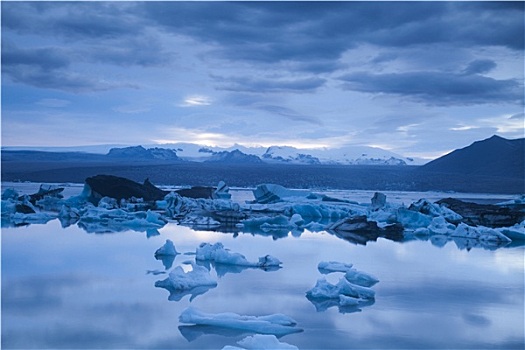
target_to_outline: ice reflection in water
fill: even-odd
[[[283,336],[283,341],[301,348],[523,348],[524,344],[524,248],[511,246],[494,250],[481,249],[472,242],[446,237],[438,242],[437,238],[413,237],[402,243],[379,237],[363,246],[324,232],[312,233],[307,230],[296,237],[289,233],[282,239],[274,240],[267,236],[241,232],[238,236],[212,231],[196,231],[173,224],[165,225],[155,236],[129,231],[108,235],[91,235],[74,226],[64,230],[56,220],[48,224],[2,229],[2,348],[221,348],[235,343],[251,333],[208,326],[182,326],[177,317],[190,305],[210,313],[234,312],[241,315],[262,315],[282,313],[293,317],[305,332]],[[153,254],[169,237],[182,254],[176,256],[172,265],[176,266],[191,258],[183,253],[194,252],[201,242],[221,242],[233,251],[241,252],[251,261],[270,253],[283,261],[283,268],[269,273],[256,269],[245,269],[238,273],[211,265],[210,272],[217,276],[218,286],[196,299],[182,298],[176,302],[166,301],[166,291],[152,287],[160,277],[143,272],[165,268],[163,263],[154,259]],[[316,265],[321,261],[352,262],[361,269],[376,276],[380,281],[374,288],[376,296],[374,305],[359,305],[360,313],[327,304],[314,305],[304,295],[320,275]]]

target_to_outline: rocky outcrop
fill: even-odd
[[[468,225],[478,226],[478,225],[495,228],[498,227],[511,227],[525,220],[525,205],[511,207],[488,204],[481,204],[466,202],[452,198],[446,198],[435,203],[445,206],[463,217],[462,222]]]
[[[103,197],[109,197],[117,199],[117,200],[135,198],[141,198],[145,201],[162,200],[169,192],[161,190],[155,186],[147,179],[141,184],[125,178],[109,175],[96,175],[85,180],[86,184],[90,187],[92,199],[96,201],[101,199]]]
[[[402,241],[404,237],[403,233],[404,229],[402,225],[397,223],[382,228],[378,226],[377,222],[368,220],[367,216],[364,215],[360,216],[356,216],[343,219],[336,222],[328,227],[327,231],[333,233],[337,236],[353,243],[365,245],[367,241],[375,241],[380,237],[381,237],[395,241]]]

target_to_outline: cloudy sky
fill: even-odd
[[[148,2],[2,2],[2,146],[54,146],[191,142],[209,145],[289,145],[299,147],[338,147],[357,144],[382,147],[404,155],[431,158],[496,134],[508,138],[524,137],[524,2]]]

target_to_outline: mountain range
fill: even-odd
[[[159,147],[138,146],[106,148],[105,153],[70,152],[48,152],[32,150],[14,150],[3,147],[1,157],[1,181],[68,182],[82,182],[88,177],[103,173],[141,181],[149,177],[153,183],[172,185],[212,185],[222,180],[231,186],[252,187],[262,183],[277,183],[290,188],[319,188],[381,190],[426,191],[432,190],[483,193],[525,193],[525,139],[508,140],[497,135],[452,152],[422,166],[406,166],[408,158],[397,157],[386,151],[374,149],[344,150],[308,150],[289,147],[272,147],[261,149],[255,154],[247,153],[251,150],[241,146],[230,149],[215,148],[192,144],[181,144]]]
[[[66,148],[61,149],[57,147],[50,148],[8,147],[3,148],[4,154],[16,151],[19,156],[28,157],[30,153],[38,159],[47,158],[54,160],[60,156],[69,160],[75,157],[79,160],[95,160],[104,162],[110,160],[170,161],[180,161],[226,163],[247,163],[252,164],[256,163],[318,165],[386,165],[390,166],[417,165],[423,164],[424,160],[405,157],[383,149],[364,146],[355,146],[332,149],[327,148],[315,149],[300,149],[288,146],[254,147],[246,147],[238,144],[228,148],[212,147],[189,143],[174,143],[176,144],[152,145],[125,147],[112,147],[103,155],[104,148],[98,146],[90,151],[90,147]]]

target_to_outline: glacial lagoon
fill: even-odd
[[[396,242],[382,238],[362,244],[353,243],[326,232],[293,232],[278,236],[239,232],[235,234],[193,229],[170,222],[156,232],[125,231],[114,233],[89,233],[75,225],[63,228],[57,219],[44,224],[2,228],[2,348],[69,348],[126,348],[221,349],[226,346],[238,346],[237,342],[254,333],[224,327],[186,324],[179,321],[179,316],[189,307],[211,314],[231,313],[254,316],[283,314],[295,320],[300,331],[281,336],[279,341],[304,349],[477,348],[522,349],[524,345],[524,245],[514,244],[499,248],[479,246],[467,249],[461,239],[437,240],[422,238]],[[186,262],[195,260],[195,251],[202,242],[213,244],[219,242],[232,251],[243,254],[250,262],[269,254],[283,262],[280,269],[241,268],[224,265],[210,267],[210,275],[218,282],[215,287],[195,296],[187,295],[169,301],[170,291],[155,286],[156,282],[167,278],[170,271],[179,266],[188,269]],[[358,270],[371,274],[380,281],[372,287],[376,298],[358,307],[342,307],[336,303],[310,301],[305,294],[323,277],[334,284],[344,275],[337,273],[324,275],[317,269],[320,261],[335,261],[351,264]],[[387,200],[409,203],[423,197],[445,198],[449,193],[387,193]],[[170,239],[179,253],[171,262],[156,260],[154,252]],[[362,202],[369,201],[373,192],[331,191],[330,194]],[[250,198],[250,190],[232,190],[233,200],[242,201]],[[492,201],[509,199],[492,195],[471,195],[479,200]],[[74,191],[82,188],[73,186],[66,190]]]

